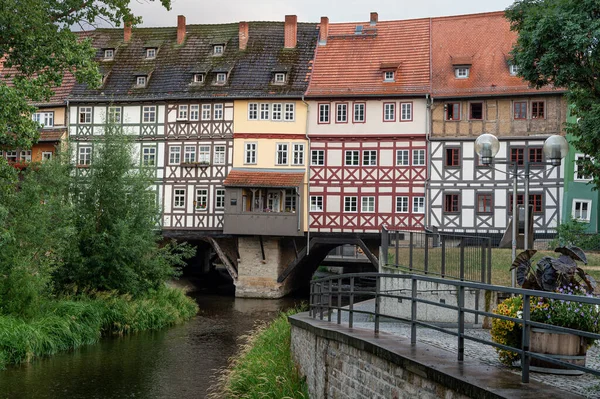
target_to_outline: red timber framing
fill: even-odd
[[[419,166],[413,166],[413,151],[422,151],[426,154],[426,135],[411,135],[400,137],[387,137],[368,139],[352,137],[316,137],[311,139],[311,156],[309,160],[312,161],[312,151],[324,151],[323,165],[310,164],[310,197],[322,197],[322,211],[314,208],[310,212],[310,230],[316,232],[358,232],[362,233],[379,232],[384,224],[388,229],[422,230],[424,226],[425,209],[421,208],[415,212],[414,205],[415,198],[422,197],[425,204],[425,184],[427,177],[427,160]],[[360,166],[346,166],[346,151],[359,151]],[[363,151],[377,151],[377,161],[375,166],[364,166]],[[397,165],[397,152],[401,150],[408,151],[409,165]],[[408,209],[396,209],[396,197],[408,197]],[[345,210],[345,197],[356,197],[356,212],[353,206]],[[374,197],[374,213],[370,206],[371,199],[362,198]],[[348,199],[349,206],[354,203],[354,199]],[[363,204],[368,205],[363,210]]]

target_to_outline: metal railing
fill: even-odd
[[[412,274],[357,273],[328,277],[312,281],[310,285],[310,303],[309,312],[312,317],[331,322],[333,310],[337,311],[337,324],[342,324],[342,312],[348,312],[348,327],[353,328],[355,314],[360,314],[373,316],[375,334],[379,333],[381,319],[386,318],[410,324],[410,343],[415,346],[417,339],[417,325],[458,337],[458,361],[464,361],[465,339],[519,354],[521,359],[522,375],[522,382],[529,383],[530,359],[537,359],[571,369],[600,376],[600,370],[565,362],[558,359],[530,351],[531,327],[543,328],[554,332],[573,334],[586,338],[595,340],[600,339],[600,335],[583,331],[536,322],[531,320],[530,298],[544,298],[600,306],[600,298],[594,297],[568,295],[539,291],[505,287],[462,281],[435,278]],[[520,349],[465,334],[465,314],[471,314],[514,322],[522,327],[522,344]],[[498,292],[513,295],[523,295],[522,319],[501,315],[486,311],[465,307],[465,293],[466,289]],[[428,322],[418,320],[418,303],[456,311],[457,332]],[[418,282],[429,282],[448,285],[457,288],[457,305],[440,303],[418,297]],[[390,315],[381,312],[381,298],[393,298],[399,300],[407,300],[411,302],[410,318]],[[396,290],[381,290],[382,279],[391,279],[410,280],[410,295],[398,295]],[[355,309],[356,298],[375,297],[375,311]],[[356,284],[359,279],[375,280],[375,290],[364,289]],[[346,301],[348,306],[342,306]]]
[[[393,231],[382,228],[382,253],[384,257],[385,266],[398,268],[413,272],[437,276],[444,278],[450,278],[491,284],[492,254],[492,239],[488,237],[450,233],[398,231]]]

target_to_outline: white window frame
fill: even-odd
[[[364,103],[354,103],[353,112],[353,123],[364,123],[366,120],[366,104]],[[361,118],[357,118],[357,115],[361,116],[359,117]]]
[[[196,156],[196,146],[194,145],[184,145],[184,159],[183,163],[195,163],[197,159]]]
[[[78,116],[79,116],[78,120],[80,124],[91,124],[92,122],[92,117],[93,111],[92,107],[79,107],[78,112]],[[83,121],[82,119],[82,115],[84,116]]]
[[[196,188],[195,193],[196,194],[195,199],[195,204],[194,209],[198,211],[206,211],[208,208],[208,202],[209,198],[208,191],[210,191],[206,188]],[[204,203],[204,206],[199,206]]]
[[[425,197],[423,196],[415,196],[417,197],[413,197],[412,210],[414,214],[424,214],[425,212]]]
[[[424,149],[414,149],[416,150],[412,150],[412,162],[413,166],[425,166],[426,164],[426,150]]]
[[[192,104],[194,105],[190,105],[189,118],[190,121],[198,121],[199,119],[200,112],[200,108],[198,104]]]
[[[361,212],[364,213],[375,213],[375,196],[363,196],[361,199]]]
[[[470,67],[466,66],[458,66],[460,67],[455,67],[455,77],[458,79],[465,79],[469,78],[470,72]]]
[[[54,112],[36,112],[32,114],[32,120],[37,122],[43,126],[41,127],[53,127],[54,125]]]
[[[323,212],[323,196],[310,196],[310,212]]]
[[[188,120],[188,105],[184,105],[182,104],[178,106],[178,109],[177,120]]]
[[[362,157],[362,165],[365,166],[377,166],[377,151],[375,150],[363,150]]]
[[[320,103],[319,106],[318,123],[321,124],[326,124],[330,123],[330,104],[328,103]]]
[[[147,167],[156,166],[156,160],[157,150],[155,146],[142,146],[142,160],[141,164],[142,166]]]
[[[244,164],[256,164],[257,160],[257,155],[258,143],[254,142],[246,142],[244,145]]]
[[[225,208],[225,189],[223,188],[218,188],[216,189],[215,190],[215,210],[221,210]]]
[[[397,196],[396,198],[395,207],[396,213],[409,213],[410,208],[409,205],[409,197],[407,196]]]
[[[193,83],[204,83],[204,74],[202,73],[195,73],[197,74],[193,74],[193,80],[192,78]]]
[[[395,102],[391,102],[389,103],[384,103],[383,105],[384,109],[383,116],[383,120],[386,122],[395,122],[396,120],[396,115],[395,108],[396,104]]]
[[[20,161],[23,162],[31,162],[32,158],[32,151],[30,150],[21,150],[20,153]]]
[[[214,165],[224,165],[226,162],[226,150],[227,150],[225,145],[215,145],[214,147],[213,162]]]
[[[284,106],[284,121],[291,122],[295,120],[295,103],[285,103]]]
[[[211,154],[211,149],[210,145],[199,145],[198,150],[198,162],[204,164],[210,164]]]
[[[213,55],[216,56],[222,56],[224,52],[224,45],[214,45],[213,48]]]
[[[297,166],[304,165],[304,153],[305,145],[302,143],[292,143],[292,165]]]
[[[574,181],[585,182],[592,180],[591,177],[585,176],[579,177],[579,171],[578,160],[584,158],[592,159],[591,158],[591,157],[586,155],[582,153],[577,153],[576,155],[575,153],[574,168]]]
[[[156,106],[143,106],[143,114],[142,123],[156,123],[157,110]]]
[[[412,103],[400,103],[400,120],[403,121],[412,121],[413,117],[412,112]]]
[[[511,76],[517,76],[518,74],[518,66],[513,64],[510,64],[509,67],[509,72]]]
[[[403,149],[401,150],[396,150],[396,166],[410,166],[410,151],[408,150]]]
[[[212,111],[211,108],[211,104],[202,104],[202,111],[201,116],[202,120],[211,120]]]
[[[344,213],[358,213],[358,197],[356,196],[344,196]]]
[[[147,81],[147,76],[145,75],[141,75],[143,76],[137,76],[136,79],[136,86],[139,87],[146,87]]]
[[[272,109],[271,116],[273,121],[282,121],[283,119],[283,104],[281,103],[273,103],[272,105]]]
[[[347,123],[348,121],[348,104],[346,103],[339,103],[337,104],[336,105],[336,123]]]
[[[394,82],[395,80],[395,72],[393,71],[385,71],[384,74],[384,81],[387,82]]]
[[[149,59],[155,59],[157,54],[157,48],[147,48],[146,51],[146,58]]]
[[[268,103],[261,103],[260,106],[260,120],[270,120],[270,116],[269,118],[270,112],[270,104]]]
[[[78,148],[78,152],[77,165],[80,166],[88,166],[91,164],[92,158],[92,154],[93,150],[92,146],[81,146]]]
[[[114,58],[114,49],[104,49],[104,60],[113,60]]]
[[[344,166],[350,166],[355,167],[360,166],[360,151],[358,150],[346,150],[344,153]],[[351,161],[352,162],[348,163],[348,156],[347,158],[348,153],[352,153]]]
[[[286,73],[279,72],[274,74],[274,83],[278,84],[282,84],[285,83],[286,79]]]
[[[179,165],[181,162],[181,146],[170,146],[169,149],[169,165]]]
[[[173,201],[173,208],[176,209],[185,209],[186,205],[186,189],[184,188],[176,188],[175,190],[174,188]]]
[[[122,123],[122,108],[119,106],[112,106],[108,107],[108,123],[113,123],[118,124]]]
[[[289,144],[287,143],[276,143],[276,155],[275,164],[278,165],[288,165],[289,161]]]
[[[213,116],[214,120],[223,120],[224,118],[224,105],[222,104],[214,104],[213,107]]]
[[[258,120],[259,113],[258,112],[258,103],[248,103],[248,120]]]
[[[222,73],[217,73],[216,78],[216,84],[225,84],[227,80],[227,73],[226,73],[220,72]]]
[[[589,223],[591,220],[592,204],[592,200],[580,199],[573,199],[572,204],[572,218],[578,221],[578,222],[582,222]],[[576,209],[577,203],[581,205],[586,204],[587,206],[587,218],[577,218],[576,215]],[[581,209],[580,207],[580,211],[581,213]]]
[[[44,161],[51,160],[53,156],[53,152],[51,151],[43,151],[42,153],[41,151],[41,156],[42,162]]]
[[[10,150],[12,151],[5,151],[5,158],[6,158],[8,162],[17,162],[18,158],[18,152],[14,150]]]
[[[325,162],[325,151],[323,150],[311,150],[311,166],[324,166]]]

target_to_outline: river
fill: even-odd
[[[148,332],[124,337],[103,339],[100,343],[57,355],[25,365],[10,367],[0,373],[0,398],[21,399],[69,399],[174,398],[179,399],[204,398],[208,389],[214,380],[215,370],[225,367],[229,357],[236,352],[240,337],[251,331],[256,322],[272,320],[279,312],[300,303],[300,299],[288,298],[272,300],[243,299],[217,295],[193,294],[200,308],[199,314],[187,323],[157,332]]]

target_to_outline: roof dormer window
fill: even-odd
[[[393,71],[385,71],[384,74],[384,82],[394,82],[395,80],[395,72]]]
[[[226,83],[227,79],[227,74],[225,73],[217,73],[216,78],[216,84],[220,84],[221,85]]]
[[[113,60],[114,58],[114,49],[110,48],[112,49],[104,49],[104,60]]]
[[[156,58],[157,50],[157,48],[153,48],[155,47],[151,48],[147,48],[146,51],[146,58],[148,59],[152,59]]]
[[[142,88],[147,86],[147,76],[145,75],[141,75],[143,76],[137,76],[136,79],[136,87]]]
[[[511,76],[516,76],[518,73],[518,66],[516,65],[510,64],[509,67],[509,71]]]
[[[219,56],[223,55],[224,50],[224,46],[222,44],[218,44],[213,46],[213,55],[215,56]]]
[[[455,77],[459,79],[465,79],[469,77],[470,69],[470,67],[468,66],[458,66],[456,67],[455,68]]]
[[[286,81],[286,73],[282,72],[279,72],[274,74],[274,78],[273,82],[276,84],[284,84]]]
[[[204,74],[200,73],[195,73],[194,75],[193,73],[192,83],[194,83],[199,84],[204,83]]]

